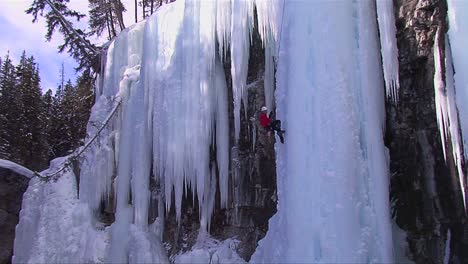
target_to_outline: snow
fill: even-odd
[[[392,0],[376,0],[378,24],[380,35],[380,41],[384,76],[387,96],[395,102],[398,102],[399,81],[398,56],[398,50],[396,38],[396,30],[395,17]]]
[[[201,233],[198,237],[196,242],[194,246],[188,251],[181,254],[175,255],[173,259],[173,263],[187,264],[194,263],[207,263],[216,264],[220,263],[233,264],[239,264],[246,263],[236,252],[239,241],[232,239],[227,239],[223,241],[219,241],[210,237],[210,236],[205,233]]]
[[[13,263],[39,263],[62,262],[103,262],[105,249],[106,230],[98,230],[102,228],[92,220],[91,213],[86,204],[80,203],[77,197],[75,176],[71,170],[66,170],[57,181],[44,182],[37,178],[32,178],[28,189],[24,195],[22,209],[20,213],[20,220],[16,230]],[[57,170],[65,158],[60,158],[53,161],[50,168],[41,174],[51,173]]]
[[[55,181],[44,182],[37,178],[31,179],[29,189],[24,193],[22,209],[20,213],[20,220],[16,230],[13,263],[49,263],[53,262],[68,263],[86,263],[90,262],[97,263],[107,262],[113,258],[107,256],[109,249],[109,240],[116,238],[110,234],[115,229],[113,225],[109,228],[96,221],[88,205],[79,199],[77,195],[76,177],[71,170],[67,170]],[[154,232],[142,232],[140,228],[132,224],[126,238],[130,241],[129,252],[129,259],[136,262],[169,263],[160,242]],[[51,162],[51,167],[47,170],[40,173],[42,174],[51,173],[59,169],[65,158],[59,158]]]
[[[310,263],[323,262],[327,263],[348,262],[393,262],[392,240],[388,198],[388,157],[382,141],[384,122],[384,104],[382,72],[378,44],[377,26],[375,22],[375,7],[371,1],[325,1],[286,1],[283,31],[278,61],[276,97],[277,115],[284,122],[286,133],[286,144],[276,145],[277,161],[278,213],[269,221],[269,230],[252,257],[251,262],[291,262]]]
[[[35,176],[34,172],[18,164],[11,161],[0,159],[0,167],[3,168],[11,170],[18,174],[22,175],[28,178],[32,178],[35,177]]]

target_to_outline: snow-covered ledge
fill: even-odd
[[[32,171],[18,164],[11,161],[0,159],[0,167],[14,171],[14,172],[24,176],[28,178],[32,178],[35,177],[35,173]]]

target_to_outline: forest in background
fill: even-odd
[[[45,169],[51,159],[66,155],[81,144],[86,135],[86,124],[89,118],[91,108],[94,102],[94,79],[90,71],[81,72],[74,85],[70,79],[66,80],[63,69],[58,73],[60,82],[57,87],[55,93],[50,89],[43,93],[40,82],[40,69],[33,56],[27,56],[25,51],[16,65],[7,54],[0,62],[0,158],[13,161],[35,170]]]

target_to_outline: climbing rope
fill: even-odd
[[[42,175],[36,171],[34,171],[34,175],[42,180],[48,181],[72,165],[74,161],[76,161],[89,147],[98,137],[102,131],[106,126],[117,111],[117,110],[120,106],[122,102],[122,100],[117,98],[117,102],[113,109],[112,109],[110,113],[104,121],[103,125],[102,125],[93,137],[76,153],[71,154],[63,163],[62,167],[56,171],[52,173],[44,175]]]

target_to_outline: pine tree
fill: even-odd
[[[78,79],[75,87],[69,79],[63,86],[65,77],[63,67],[60,73],[61,81],[54,96],[49,89],[43,96],[40,87],[39,67],[32,56],[28,58],[24,52],[19,63],[16,67],[7,55],[0,65],[0,158],[11,160],[36,170],[44,168],[51,159],[68,154],[80,145],[86,135],[86,126],[94,99],[93,91],[94,87],[94,79],[91,71],[85,71]]]
[[[15,70],[8,53],[1,66],[0,73],[0,157],[4,159],[11,159],[15,156],[13,152],[14,150],[12,143],[15,133],[13,119],[15,115],[15,111],[18,111],[17,98],[15,86]]]
[[[91,34],[94,34],[100,37],[104,31],[107,30],[109,40],[116,36],[121,30],[126,29],[123,20],[123,14],[126,10],[120,0],[88,0],[90,9],[90,16],[89,25],[91,29]]]
[[[77,70],[86,69],[93,69],[97,72],[100,66],[99,59],[99,53],[96,46],[91,43],[88,39],[89,33],[75,27],[71,21],[76,20],[78,21],[86,15],[70,9],[66,6],[69,0],[34,0],[26,13],[34,15],[33,23],[37,21],[38,15],[40,15],[46,18],[47,30],[46,39],[50,41],[55,31],[57,30],[63,34],[64,38],[64,43],[58,47],[60,52],[67,51],[78,63]]]
[[[60,85],[56,88],[56,93],[52,99],[52,103],[50,119],[49,139],[48,140],[50,146],[49,149],[49,159],[65,155],[66,136],[67,130],[65,114],[62,108],[62,104],[64,95],[64,88]]]
[[[15,145],[18,150],[18,159],[25,165],[33,169],[37,169],[43,166],[44,161],[43,148],[42,144],[44,140],[42,137],[42,125],[41,121],[42,107],[42,96],[40,84],[39,70],[32,56],[27,58],[24,51],[20,63],[17,67],[17,87],[20,101],[19,102],[20,109],[17,113],[17,118],[14,122],[18,129]]]
[[[75,131],[78,129],[76,124],[75,101],[75,89],[72,84],[70,79],[68,80],[64,88],[64,92],[63,99],[61,104],[61,108],[63,115],[65,127],[64,128],[63,142],[62,146],[65,153],[72,150],[76,147],[74,143],[78,140],[75,136]]]
[[[52,133],[52,126],[53,128],[52,120],[53,114],[54,116],[53,110],[54,106],[53,105],[53,92],[49,89],[42,97],[42,106],[41,121],[43,125],[42,130],[42,134],[43,140],[42,144],[43,146],[43,150],[44,160],[47,162],[53,158],[54,158],[54,155],[52,147],[52,139],[51,141]]]
[[[142,7],[142,15],[143,19],[150,16],[151,15],[163,4],[163,0],[140,0],[139,5],[140,6]]]
[[[79,140],[83,140],[86,136],[86,127],[91,111],[91,109],[94,103],[94,79],[89,71],[84,73],[78,77],[77,81],[75,97],[75,108],[77,123],[76,138]]]

